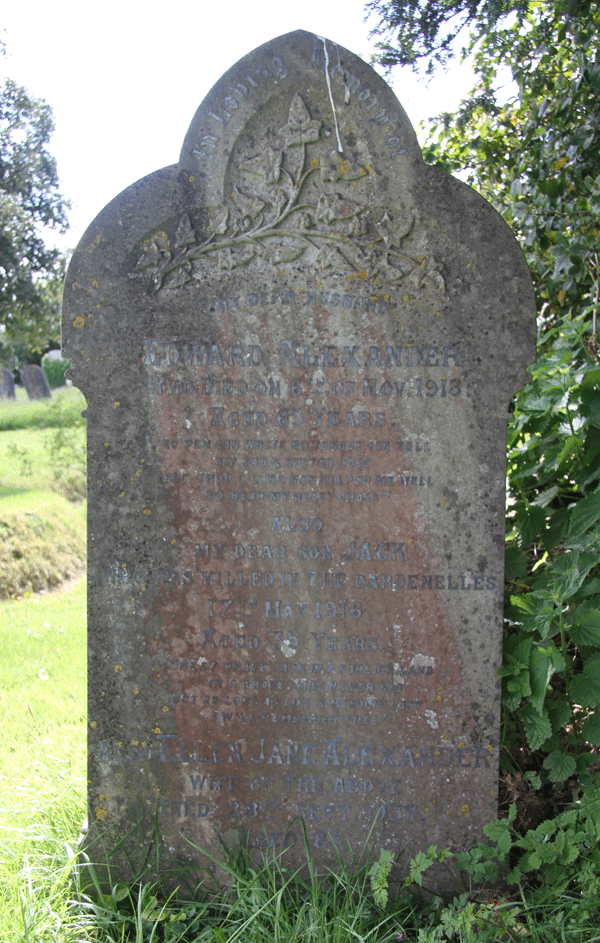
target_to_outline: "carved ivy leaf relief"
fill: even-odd
[[[241,170],[246,173],[253,175],[258,175],[264,177],[268,183],[273,184],[278,182],[280,178],[283,153],[281,150],[277,150],[269,146],[266,151],[258,156],[247,161],[241,165]]]
[[[317,256],[317,264],[319,268],[325,269],[332,268],[347,275],[357,270],[348,260],[343,253],[337,246],[329,245],[325,245],[319,252]]]
[[[300,95],[297,92],[291,103],[288,123],[281,129],[285,136],[285,141],[286,147],[303,144],[313,143],[319,140],[321,121],[312,121],[307,108]]]
[[[444,281],[433,257],[424,254],[425,240],[415,207],[407,206],[398,211],[370,205],[365,183],[372,171],[366,160],[364,164],[331,149],[331,144],[322,133],[323,123],[312,118],[301,96],[297,93],[291,101],[287,122],[264,150],[239,162],[223,205],[210,208],[208,225],[204,230],[194,223],[194,213],[182,215],[173,226],[164,224],[140,245],[131,276],[146,278],[149,293],[180,288],[189,283],[207,281],[221,273],[248,264],[286,265],[300,260],[305,269],[324,270],[335,276],[358,275],[377,284],[402,283],[410,294],[428,290],[444,295]],[[364,146],[359,143],[358,154],[364,154]]]
[[[376,225],[378,231],[386,246],[393,248],[400,248],[402,241],[410,232],[413,226],[415,219],[415,211],[392,220],[387,211]]]
[[[175,248],[180,249],[194,244],[197,242],[196,235],[192,227],[188,214],[184,214],[179,221],[174,240]]]
[[[143,271],[149,269],[154,269],[171,261],[172,255],[169,250],[169,239],[165,232],[159,231],[151,239],[145,240],[142,246],[142,254],[135,267],[134,272]]]
[[[366,169],[356,162],[343,157],[338,151],[332,150],[320,159],[321,178],[324,183],[344,180],[348,181],[357,179],[368,172]]]
[[[229,210],[226,208],[221,208],[212,216],[211,221],[210,228],[213,233],[217,235],[224,235],[227,231],[229,215]]]

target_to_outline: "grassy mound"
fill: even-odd
[[[3,498],[0,503],[0,599],[50,589],[79,574],[84,570],[86,558],[86,532],[85,510],[83,505],[76,506],[61,495],[48,492],[28,491],[23,494]]]
[[[0,401],[0,600],[50,589],[83,572],[86,560],[85,481],[85,422],[80,413],[85,407],[85,399],[76,388],[66,387],[57,392],[51,400],[26,401],[23,390],[17,390],[17,401]]]

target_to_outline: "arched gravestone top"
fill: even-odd
[[[519,246],[497,213],[465,184],[423,164],[413,128],[391,91],[366,63],[330,41],[300,30],[267,43],[230,68],[201,104],[186,136],[179,162],[133,184],[104,209],[85,234],[69,268],[64,297],[63,351],[88,402],[89,482],[89,790],[91,854],[130,832],[127,854],[141,856],[154,835],[163,863],[156,869],[164,881],[181,866],[191,868],[191,885],[206,861],[194,845],[212,853],[241,834],[255,850],[283,852],[292,864],[303,860],[302,816],[316,860],[328,865],[370,841],[406,859],[431,843],[462,848],[480,838],[482,825],[496,814],[503,572],[505,445],[509,403],[534,356],[535,318],[531,281]]]
[[[4,367],[0,371],[0,398],[16,399],[14,379],[12,371]]]
[[[26,390],[30,400],[36,400],[44,398],[51,398],[52,396],[47,379],[41,367],[35,364],[30,364],[20,368],[20,375],[21,381]]]

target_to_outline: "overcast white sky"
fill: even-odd
[[[82,0],[30,0],[7,3],[0,19],[8,55],[0,61],[0,71],[52,105],[56,127],[50,149],[57,160],[63,193],[74,203],[66,246],[74,247],[101,208],[124,188],[146,174],[177,161],[185,132],[200,102],[224,71],[252,49],[278,35],[302,28],[339,43],[368,61],[371,49],[362,0],[305,0],[301,3],[284,0],[174,0],[145,0],[103,0],[89,4]],[[416,81],[410,72],[396,73],[392,85],[416,128],[422,119],[454,106],[469,86],[469,76],[455,71],[451,76],[441,76],[430,87]]]

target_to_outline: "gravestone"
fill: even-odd
[[[3,367],[0,372],[0,398],[15,399],[16,397],[13,373],[8,369]]]
[[[47,352],[45,356],[47,361],[51,361],[58,360],[62,359],[62,354],[60,349],[53,349]]]
[[[31,364],[19,369],[21,381],[26,390],[30,400],[36,400],[44,398],[51,398],[52,395],[48,383],[47,379],[41,367],[35,364]]]
[[[530,276],[514,237],[494,210],[466,185],[424,165],[412,126],[390,89],[365,62],[331,42],[300,30],[263,45],[226,72],[198,109],[183,144],[180,161],[133,184],[104,209],[84,235],[69,268],[64,297],[63,351],[87,400],[89,464],[89,854],[120,845],[113,861],[140,860],[152,841],[162,863],[146,867],[162,876],[189,867],[192,884],[222,845],[242,838],[256,854],[275,853],[294,866],[304,860],[302,817],[316,863],[330,866],[370,845],[390,849],[402,863],[429,844],[466,848],[497,811],[500,663],[502,626],[505,448],[509,404],[534,356],[535,318]]]

